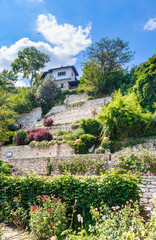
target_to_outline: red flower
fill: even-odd
[[[33,206],[32,209],[33,212],[37,207],[38,206]]]
[[[17,199],[17,197],[14,197],[13,200]]]
[[[48,211],[47,212],[51,213],[51,208],[46,210]]]

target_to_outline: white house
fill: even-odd
[[[75,66],[71,65],[73,66],[63,66],[56,68],[51,69],[43,73],[42,78],[41,76],[42,80],[44,78],[53,77],[58,87],[61,87],[62,90],[67,90],[77,88],[79,81],[77,80],[77,76],[79,76],[79,75],[75,67]]]

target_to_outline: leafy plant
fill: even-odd
[[[56,198],[53,196],[44,195],[42,198],[38,195],[37,199],[39,203],[38,204],[31,207],[30,216],[31,216],[30,221],[30,227],[33,234],[38,238],[44,238],[48,239],[53,236],[56,235],[60,238],[62,231],[65,230],[66,226],[66,210],[65,203],[61,203],[60,197]]]
[[[81,175],[92,175],[90,174],[100,175],[100,174],[105,172],[107,168],[107,159],[90,159],[86,156],[81,158],[76,158],[78,157],[74,156],[66,160],[56,161],[58,160],[52,159],[50,163],[51,173],[54,173],[51,171],[59,170],[59,173],[62,174],[66,174],[66,172],[68,172],[72,174]]]
[[[27,137],[28,135],[26,131],[24,130],[19,130],[15,133],[14,137],[14,141],[16,144],[17,145],[25,145],[27,142]]]
[[[29,144],[31,141],[43,141],[45,140],[50,141],[54,138],[53,137],[50,131],[46,129],[40,128],[35,128],[37,129],[33,129],[27,130],[28,136],[27,140]]]
[[[90,134],[96,136],[96,137],[100,135],[102,129],[101,126],[100,122],[93,118],[90,118],[86,119],[81,119],[80,122],[80,127],[84,129],[82,130],[84,130],[86,134]]]
[[[1,159],[0,160],[0,171],[1,175],[2,173],[6,175],[10,175],[12,171],[13,165],[12,164],[6,163]]]
[[[141,137],[146,136],[155,135],[156,125],[156,120],[154,116],[151,112],[144,113],[139,103],[135,94],[133,93],[128,95],[122,96],[121,92],[119,91],[114,94],[112,101],[107,105],[103,106],[102,111],[98,116],[98,120],[102,123],[103,127],[104,136],[108,136],[112,140],[121,140],[125,139],[129,137]]]
[[[47,118],[43,120],[45,121],[44,122],[43,125],[49,127],[53,125],[54,121],[52,118]]]
[[[153,155],[147,154],[143,154],[137,155],[131,154],[129,155],[119,155],[118,158],[117,166],[121,169],[127,170],[127,171],[132,172],[136,172],[147,173],[145,172],[150,171],[156,173],[156,166],[155,168],[156,162],[156,157]]]

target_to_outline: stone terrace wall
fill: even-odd
[[[10,159],[25,159],[30,158],[28,159],[52,157],[61,156],[69,156],[73,154],[73,149],[67,145],[65,144],[60,144],[62,145],[56,144],[55,145],[51,145],[49,148],[45,149],[31,148],[31,147],[27,145],[25,146],[17,146],[3,147],[1,148],[0,157],[1,158],[5,161],[9,163]]]
[[[13,164],[13,167],[15,171],[18,175],[22,175],[26,173],[31,174],[42,175],[46,175],[47,173],[48,166],[50,161],[50,158],[22,158],[24,159],[19,158],[15,159],[9,159],[9,163]]]
[[[51,116],[53,119],[55,124],[62,124],[71,123],[82,118],[85,118],[92,117],[92,113],[95,108],[98,114],[101,110],[101,106],[107,104],[111,99],[111,97],[104,97],[106,98],[102,98],[91,100],[90,100],[83,102],[79,105],[78,103],[66,105],[58,106],[53,107],[49,113],[48,112],[47,116]]]
[[[139,186],[141,187],[142,193],[141,204],[145,206],[148,211],[152,210],[154,206],[153,201],[154,196],[156,199],[156,175],[146,175],[144,176],[143,177],[143,184]]]

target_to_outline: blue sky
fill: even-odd
[[[154,54],[156,54],[156,0],[77,0],[73,1],[69,0],[0,0],[0,71],[4,69],[10,69],[10,65],[17,56],[18,51],[30,46],[33,46],[51,56],[51,62],[47,64],[45,70],[53,67],[57,67],[63,65],[74,64],[77,68],[81,76],[81,65],[85,58],[85,50],[93,43],[100,40],[103,37],[114,38],[118,37],[125,41],[129,42],[130,49],[136,52],[134,59],[129,65],[138,64],[146,60]],[[20,80],[17,85],[23,84]]]

